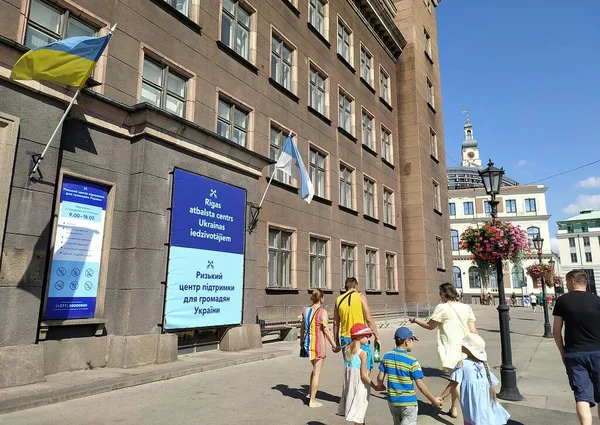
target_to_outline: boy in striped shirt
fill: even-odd
[[[411,330],[405,327],[399,327],[394,334],[396,348],[385,354],[379,366],[380,371],[377,378],[379,387],[382,387],[385,376],[387,375],[387,400],[395,425],[417,425],[418,403],[413,382],[414,381],[422,394],[436,407],[441,407],[441,400],[435,397],[429,390],[423,381],[424,375],[416,358],[409,354],[412,350],[414,341],[418,340],[414,335]]]

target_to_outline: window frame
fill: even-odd
[[[374,115],[369,112],[368,110],[363,107],[361,110],[361,132],[362,144],[364,145],[376,153],[376,145],[375,141],[376,137],[376,131],[375,129],[376,123]],[[365,143],[365,130],[368,130],[368,136],[367,141],[370,143]]]
[[[438,158],[438,146],[437,133],[435,132],[431,126],[429,127],[430,137],[430,154],[433,158],[437,160]]]
[[[377,218],[377,188],[376,190],[377,181],[365,174],[363,174],[363,213],[368,216],[373,218]],[[371,205],[368,204],[369,198],[371,202]],[[372,192],[368,190],[371,188]]]
[[[448,203],[449,209],[449,216],[456,216],[456,203],[454,202],[450,202]]]
[[[357,251],[356,250],[357,246],[355,243],[349,242],[342,240],[340,243],[340,250],[341,284],[340,289],[345,292],[345,280],[349,277],[356,277],[356,264],[357,260],[356,256]],[[347,256],[343,253],[350,251],[352,255],[352,257]],[[351,265],[351,275],[347,275],[349,270],[348,270]],[[346,251],[343,249],[346,248]]]
[[[378,272],[379,258],[378,260],[379,250],[372,247],[365,247],[365,285],[366,291],[379,291],[378,278]],[[370,274],[373,273],[373,276]]]
[[[570,253],[571,261],[571,263],[576,264],[578,262],[577,253]]]
[[[433,62],[432,43],[431,37],[429,33],[426,28],[424,28],[425,46],[424,52],[427,56],[428,59],[432,62]]]
[[[541,232],[539,227],[535,226],[529,226],[526,230],[527,234],[530,244],[530,248],[534,249],[534,245],[533,240],[534,239],[536,235],[541,238]],[[533,229],[535,229],[538,231],[533,231]],[[532,230],[530,233],[530,229]]]
[[[187,10],[184,12],[178,9],[177,6],[177,0],[164,0],[167,4],[180,13],[189,18],[191,18],[191,10],[192,0],[186,0]]]
[[[325,0],[308,0],[308,16],[309,14],[308,22],[317,32],[327,40],[328,40],[329,26],[329,18],[328,20],[329,12],[329,1]],[[320,3],[323,7],[323,13],[322,17],[323,31],[320,30],[316,18],[319,14],[318,6]],[[315,18],[315,22],[313,22],[313,15]],[[313,12],[313,2],[315,7]]]
[[[271,27],[271,37],[270,74],[270,78],[291,93],[296,93],[296,64],[297,48],[285,37],[273,27]],[[285,66],[289,67],[289,86],[285,84],[284,77],[284,72]],[[289,60],[285,60],[284,49],[289,50]],[[274,51],[274,41],[277,41],[278,51]],[[274,68],[275,66],[275,75],[273,75]]]
[[[326,199],[328,198],[327,187],[328,189],[327,175],[329,156],[329,154],[311,143],[309,143],[309,166],[308,173],[314,188],[314,195]],[[318,158],[322,157],[323,161],[323,166],[321,170],[319,162],[313,163],[313,156],[318,159]],[[322,194],[319,188],[319,176],[322,176]]]
[[[380,65],[380,97],[387,103],[391,106],[391,78],[389,73]]]
[[[436,263],[437,269],[441,271],[445,271],[445,266],[444,245],[444,241],[442,237],[435,235],[436,241],[436,254],[437,259]]]
[[[525,201],[525,212],[537,212],[537,205],[536,198],[526,198]],[[533,202],[533,209],[531,209],[532,204]]]
[[[589,263],[593,262],[592,252],[585,252],[585,259],[587,263]]]
[[[427,82],[427,102],[430,107],[435,110],[435,92],[433,84],[433,83],[428,77],[426,78]]]
[[[473,265],[469,267],[468,271],[469,285],[469,289],[481,289],[482,287],[481,275],[480,271],[478,267]]]
[[[453,266],[453,279],[454,285],[456,289],[461,289],[463,288],[462,279],[462,273],[461,269],[457,266]],[[457,278],[458,275],[458,280]]]
[[[361,41],[360,46],[360,77],[371,87],[373,87],[374,73],[374,57],[372,53],[371,53]],[[367,74],[367,78],[365,78],[365,70]]]
[[[463,211],[464,215],[474,215],[474,205],[473,201],[463,201]],[[468,210],[466,209],[467,205],[471,206],[470,207]],[[467,211],[469,211],[471,212],[467,212]]]
[[[441,192],[440,185],[436,180],[432,180],[433,196],[433,210],[439,213],[442,214],[441,207]]]
[[[454,253],[455,252],[459,251],[459,244],[460,238],[458,230],[454,229],[451,229],[450,234],[451,245],[451,249]]]
[[[221,92],[219,92],[217,97],[216,130],[215,132],[226,139],[229,140],[238,145],[246,148],[250,148],[251,143],[250,136],[251,136],[252,118],[253,110]],[[238,110],[246,114],[246,119],[247,127],[245,131],[245,144],[236,143],[233,137],[234,133],[233,129],[236,129],[235,120],[235,111]],[[230,116],[232,117],[232,121],[229,123],[230,127],[231,137],[227,137],[219,133],[219,127],[218,125],[219,121],[226,123],[225,119],[222,119],[219,113],[218,107],[220,102],[224,103],[229,105],[230,109],[233,113],[230,112]],[[237,126],[238,130],[241,126]]]
[[[392,252],[385,252],[385,265],[386,287],[386,292],[397,292],[397,275],[396,271],[397,267],[397,254]],[[391,258],[391,263],[389,262]]]
[[[395,225],[395,194],[393,190],[383,185],[383,223],[391,225]]]
[[[583,246],[585,247],[589,247],[591,246],[590,237],[588,236],[583,236]]]
[[[354,66],[354,56],[353,52],[354,40],[353,41],[354,36],[353,32],[349,25],[338,14],[337,25],[337,31],[336,35],[337,45],[336,51],[338,55],[344,59],[353,69]],[[344,52],[343,46],[347,46],[346,49],[347,57]],[[340,35],[340,29],[344,29],[343,34]],[[342,40],[342,44],[340,44],[340,37]],[[346,45],[346,37],[348,42]],[[342,49],[340,48],[342,45]]]
[[[308,82],[308,104],[311,108],[329,119],[329,75],[322,70],[316,63],[309,59]],[[318,92],[321,92],[323,97],[323,102],[322,111],[319,110],[318,97]],[[319,86],[319,77],[323,82],[323,91]],[[314,85],[312,76],[314,73],[316,77]]]
[[[380,129],[381,153],[382,159],[390,164],[393,164],[394,155],[393,152],[393,145],[392,132],[388,128],[381,124]],[[387,144],[386,141],[386,135],[387,137]]]
[[[272,120],[271,119],[269,129],[269,158],[276,162],[285,143],[287,140],[287,135],[291,131]],[[269,176],[272,175],[274,180],[293,187],[292,177],[280,170],[275,170],[275,164],[269,165]],[[276,131],[280,137],[280,141],[281,145],[276,145],[272,139],[273,131]],[[273,158],[272,154],[274,147],[278,147]],[[291,137],[295,140],[295,135]]]
[[[268,257],[268,265],[267,269],[268,277],[268,281],[267,285],[269,289],[289,289],[293,288],[293,281],[292,270],[293,264],[294,242],[293,238],[295,232],[289,229],[280,228],[275,226],[268,226],[268,241],[267,245]],[[271,253],[275,251],[277,258],[277,280],[283,284],[278,285],[272,285],[271,272]],[[284,256],[285,253],[289,256],[285,261],[289,267],[287,275],[289,281],[287,285],[284,285],[284,262],[279,259]],[[289,249],[285,249],[281,247],[281,236],[284,232],[289,235]],[[271,232],[277,232],[276,241],[277,246],[273,247],[271,245]]]
[[[253,21],[256,10],[250,7],[246,2],[242,3],[232,0],[231,2],[235,9],[232,17],[231,12],[225,9],[225,1],[221,0],[220,4],[219,41],[229,48],[239,56],[249,62],[251,62],[251,53],[253,45]],[[246,56],[238,51],[237,40],[238,27],[241,27],[246,33],[246,42],[244,47],[246,48]],[[223,41],[223,36],[224,14],[230,20],[231,28],[230,34],[231,44],[229,44]],[[239,11],[240,7],[248,16],[248,26],[239,20]]]
[[[505,199],[505,204],[506,212],[509,213],[517,213],[517,209],[516,200],[514,199],[507,199],[506,201]],[[510,205],[510,209],[509,207]]]
[[[354,136],[355,127],[354,124],[354,115],[355,101],[353,97],[347,92],[340,87],[338,91],[338,126],[348,133]],[[345,128],[345,119],[347,118],[349,129]],[[346,107],[346,102],[348,102],[349,111]],[[342,118],[342,111],[344,112],[344,116]],[[342,106],[342,100],[344,101]]]
[[[356,182],[355,181],[355,175],[356,169],[348,164],[340,161],[339,172],[339,189],[340,195],[339,204],[343,207],[355,210],[355,201],[354,190]],[[349,188],[350,193],[349,194],[350,206],[343,202],[342,193],[344,193],[347,201],[348,197],[347,192]],[[346,171],[349,176],[350,181],[346,180]],[[343,185],[344,189],[342,192],[342,185]]]
[[[159,108],[160,109],[181,117],[182,118],[186,118],[187,106],[188,83],[190,79],[175,71],[170,71],[174,68],[168,64],[162,63],[145,52],[142,63],[142,71],[141,75],[142,79],[142,86],[140,94],[140,102],[144,102],[142,97],[144,84],[156,90],[160,91],[160,105],[155,105],[150,102],[146,102]],[[159,85],[145,78],[144,77],[144,64],[148,62],[161,69],[161,75],[162,85]],[[183,81],[184,91],[183,97],[168,90],[169,75],[173,75]],[[169,95],[181,102],[183,106],[181,115],[178,114],[170,110],[166,109],[166,105]]]
[[[569,247],[571,248],[575,248],[576,246],[575,238],[569,237],[568,239],[569,243]]]
[[[328,275],[329,267],[329,251],[330,239],[312,234],[309,235],[309,289],[320,289],[325,290],[329,289],[329,273]],[[323,282],[314,283],[313,274],[313,258],[321,264],[324,270],[322,277],[325,278]],[[317,248],[317,252],[313,252],[313,240],[324,245],[324,252],[322,255]],[[321,274],[319,274],[319,279],[320,281]]]

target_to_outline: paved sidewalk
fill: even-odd
[[[130,369],[108,368],[70,372],[65,372],[47,376],[45,382],[17,387],[0,389],[0,414],[18,411],[116,390],[218,369],[290,355],[293,351],[277,345],[268,345],[261,349],[248,350],[241,352],[231,352],[209,351],[189,355],[179,356],[178,361],[164,364],[153,364]]]

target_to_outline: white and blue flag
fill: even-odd
[[[301,196],[309,205],[314,195],[314,190],[313,185],[309,177],[306,169],[304,165],[297,147],[289,135],[284,146],[275,167],[285,173],[289,175],[296,180],[301,183]]]

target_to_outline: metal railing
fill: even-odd
[[[414,317],[427,318],[431,313],[431,305],[428,301],[427,303],[406,303],[384,304],[373,304],[369,306],[371,314],[379,327],[382,328],[405,321],[409,317]],[[302,314],[306,306],[298,305],[277,305],[273,306],[261,306],[256,308],[256,314],[257,322],[263,331],[276,330],[284,328],[300,327]],[[333,322],[334,308],[334,304],[329,304],[324,306],[328,314],[331,323]]]

